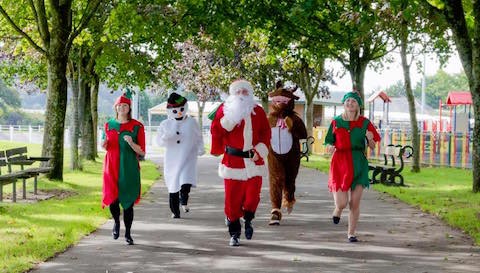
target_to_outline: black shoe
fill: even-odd
[[[251,221],[245,221],[245,236],[247,240],[248,240],[252,239],[253,233],[253,227]]]
[[[114,223],[113,230],[112,228],[112,233],[113,239],[117,240],[119,237],[120,223]]]
[[[127,236],[126,234],[125,239],[128,245],[134,245],[134,242],[130,235]]]
[[[338,224],[340,220],[340,217],[336,216],[332,216],[332,219],[334,224]]]
[[[176,218],[181,218],[180,215],[181,214],[178,214],[172,213],[171,218],[178,219]]]
[[[351,236],[348,238],[349,242],[353,243],[354,242],[358,242],[358,238],[357,240],[356,236]]]

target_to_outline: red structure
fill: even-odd
[[[457,131],[457,107],[463,105],[466,113],[468,107],[468,131],[470,131],[470,122],[469,122],[471,115],[471,111],[472,99],[470,91],[450,91],[447,97],[446,104],[442,104],[441,99],[439,102],[440,129],[442,131],[442,107],[447,105],[450,109],[450,123],[454,125],[447,129],[447,131]]]
[[[388,118],[389,110],[389,103],[391,103],[391,100],[389,96],[383,91],[377,91],[377,92],[371,95],[367,100],[369,104],[369,120],[375,123],[374,118],[375,107],[374,103],[375,99],[379,98],[383,100],[383,107],[382,112],[383,110],[384,115],[381,121],[388,125],[389,121],[389,116]],[[379,125],[380,130],[381,129],[382,125]],[[386,106],[386,110],[385,112],[385,108]]]

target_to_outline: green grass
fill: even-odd
[[[402,171],[407,187],[394,187],[381,184],[373,184],[372,188],[380,192],[384,192],[404,202],[436,216],[451,226],[462,230],[474,239],[477,245],[480,245],[480,193],[472,193],[472,171],[468,170],[451,168],[422,168],[420,173],[411,173],[408,166]],[[329,167],[329,159],[320,156],[312,155],[308,163],[302,160],[302,166],[314,168],[323,172],[328,173]]]
[[[66,249],[73,244],[77,243],[82,237],[94,231],[110,217],[109,209],[101,209],[102,185],[102,157],[95,162],[83,162],[83,171],[70,171],[64,169],[64,182],[53,182],[43,178],[39,179],[39,190],[43,192],[53,192],[66,194],[46,200],[33,203],[24,202],[21,198],[17,198],[17,203],[0,203],[0,236],[3,242],[0,246],[0,272],[24,272],[31,268],[37,263],[45,260]],[[159,176],[159,172],[152,162],[145,161],[141,163],[142,169],[142,192],[145,193]],[[40,145],[28,145],[29,155],[40,155]],[[1,150],[24,145],[20,143],[0,142]],[[30,178],[27,182],[30,188],[33,183]],[[9,184],[3,188],[8,192]],[[69,158],[66,153],[65,159]],[[18,187],[22,183],[17,183]]]

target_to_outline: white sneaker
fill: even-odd
[[[240,245],[239,240],[239,238],[235,236],[233,236],[230,238],[229,245],[232,246],[238,246]]]
[[[189,207],[186,205],[182,205],[182,207],[181,205],[182,209],[185,213],[189,212]]]

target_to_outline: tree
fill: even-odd
[[[426,87],[425,92],[426,96],[425,100],[426,104],[433,108],[437,108],[439,104],[439,100],[445,101],[450,91],[465,91],[470,90],[468,81],[466,77],[465,73],[460,73],[451,75],[442,70],[438,70],[434,75],[425,77]],[[414,93],[416,97],[420,97],[422,88],[421,83],[419,83],[415,86]]]
[[[452,32],[456,47],[469,84],[469,88],[472,94],[473,107],[474,111],[473,146],[472,158],[473,176],[472,192],[480,192],[480,1],[472,1],[450,0],[428,0],[427,2],[434,11],[441,15],[442,20],[448,25]]]
[[[404,82],[405,94],[407,98],[410,118],[413,152],[413,157],[412,172],[420,172],[420,138],[416,113],[414,93],[413,94],[410,72],[411,65],[420,54],[426,54],[428,50],[432,50],[437,45],[437,51],[439,55],[442,51],[439,45],[449,43],[441,43],[437,41],[443,41],[443,34],[445,29],[430,23],[431,21],[425,20],[420,14],[427,12],[422,7],[415,2],[404,0],[390,0],[392,24],[397,26],[398,31],[390,33],[392,37],[397,40],[400,47],[400,54],[404,78]]]
[[[181,56],[179,60],[173,60],[173,68],[170,73],[170,79],[177,86],[181,86],[188,92],[195,94],[198,107],[198,119],[200,128],[203,128],[203,110],[207,101],[215,99],[219,97],[219,90],[213,83],[213,68],[218,65],[215,61],[215,57],[211,51],[201,49],[195,45],[190,40],[177,44],[177,49]]]
[[[21,106],[21,100],[19,94],[14,90],[8,87],[0,80],[0,99],[6,104],[14,108],[20,108]]]
[[[325,97],[329,97],[329,89],[324,83],[329,80],[331,80],[331,75],[330,71],[326,71],[324,66],[325,60],[324,58],[317,56],[306,49],[301,47],[297,44],[293,44],[284,52],[282,60],[282,65],[288,78],[300,87],[305,96],[306,112],[305,110],[307,132],[309,136],[313,136],[313,101],[315,97],[323,98]]]
[[[63,179],[63,148],[65,114],[67,102],[67,89],[66,70],[69,52],[73,41],[86,26],[102,1],[98,0],[89,1],[80,7],[83,12],[71,9],[73,0],[57,1],[51,1],[46,4],[43,0],[33,1],[22,1],[3,1],[0,5],[0,13],[11,28],[13,32],[23,37],[28,43],[33,48],[45,58],[47,65],[47,87],[48,93],[46,114],[47,118],[45,124],[42,152],[42,156],[52,156],[51,162],[53,169],[47,176],[51,179]],[[74,17],[77,13],[81,16],[74,25]]]

